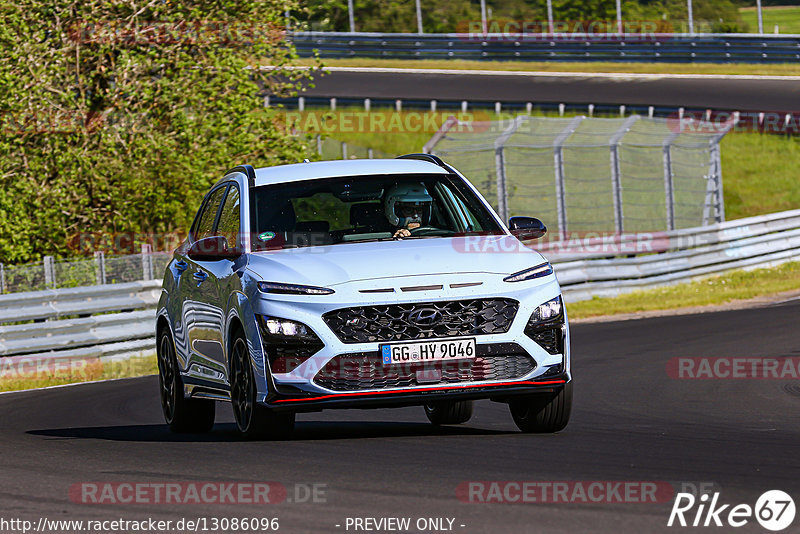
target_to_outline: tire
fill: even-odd
[[[164,328],[159,335],[157,355],[161,404],[165,420],[173,432],[182,433],[198,433],[210,431],[214,424],[215,416],[215,402],[207,399],[193,399],[184,397],[184,387],[177,361],[171,336],[168,328]]]
[[[564,429],[567,425],[570,417],[572,402],[572,382],[567,382],[557,393],[525,397],[514,400],[510,403],[510,410],[515,423],[522,432],[531,433],[553,433]]]
[[[249,352],[244,336],[241,332],[237,332],[232,340],[231,361],[231,398],[234,415],[239,430],[246,439],[283,439],[289,437],[294,427],[295,419],[295,414],[290,412],[275,412],[257,403],[256,398],[257,392],[254,375]]]
[[[436,425],[449,425],[465,423],[471,418],[473,411],[473,401],[467,400],[465,401],[444,401],[431,404],[426,404],[424,407],[426,415],[430,422]]]

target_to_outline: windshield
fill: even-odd
[[[469,235],[504,234],[503,230],[483,204],[461,178],[453,175],[435,174],[416,175],[382,175],[324,179],[260,186],[251,191],[251,222],[253,250],[320,246],[346,243],[400,239],[436,238]]]

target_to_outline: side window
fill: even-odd
[[[240,197],[238,187],[232,185],[229,189],[220,216],[215,234],[226,238],[229,247],[239,246],[240,216]]]
[[[213,228],[217,213],[225,191],[226,187],[220,187],[212,192],[209,197],[198,220],[197,226],[194,231],[194,240],[202,239],[213,235]]]

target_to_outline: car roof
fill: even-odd
[[[341,160],[301,163],[284,165],[255,169],[255,186],[298,181],[303,180],[351,176],[398,174],[449,174],[448,170],[436,164],[416,159],[358,159],[354,160]]]

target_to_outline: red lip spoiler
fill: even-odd
[[[511,382],[487,384],[473,384],[461,386],[437,387],[406,389],[398,389],[382,391],[368,392],[357,392],[325,395],[314,397],[291,399],[283,399],[275,400],[274,403],[285,403],[294,402],[315,401],[333,398],[343,398],[355,396],[367,396],[391,394],[404,393],[410,393],[430,391],[437,391],[460,390],[475,388],[482,388],[502,386],[535,386],[565,384],[566,380],[551,380],[549,381],[533,381]]]

